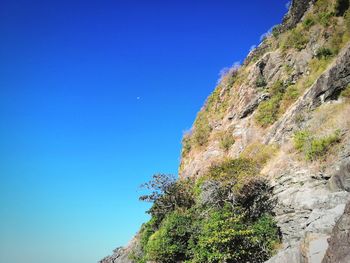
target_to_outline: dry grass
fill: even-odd
[[[273,144],[266,145],[259,142],[253,142],[247,146],[241,154],[241,158],[246,158],[254,160],[260,167],[262,167],[277,153],[279,149],[277,145]]]

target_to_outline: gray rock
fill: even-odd
[[[350,160],[345,160],[340,167],[331,178],[328,185],[329,185],[330,189],[334,191],[344,190],[350,192]]]
[[[336,225],[329,240],[329,246],[327,250],[326,254],[322,262],[323,263],[350,263],[350,203],[348,203],[343,214],[336,224]]]
[[[298,128],[295,122],[295,117],[299,114],[314,109],[324,102],[337,98],[342,90],[350,83],[350,45],[348,45],[338,56],[336,60],[297,101],[285,114],[285,115],[272,126],[270,134],[266,137],[265,142],[266,143],[276,142],[283,143],[286,138],[290,138],[292,132]]]
[[[300,250],[296,245],[296,247],[284,249],[267,261],[264,263],[300,263],[301,259],[301,255]]]

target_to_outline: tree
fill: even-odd
[[[193,195],[193,179],[189,179],[177,180],[173,175],[165,174],[155,174],[149,182],[142,185],[145,189],[151,190],[151,193],[147,195],[144,195],[139,198],[141,201],[152,202],[153,204],[150,210],[148,211],[152,216],[157,218],[159,223],[164,219],[167,214],[173,211],[177,208],[189,208],[193,205],[195,201]]]

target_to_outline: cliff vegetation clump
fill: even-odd
[[[145,185],[151,192],[139,199],[152,202],[152,208],[148,211],[151,216],[151,220],[143,225],[140,232],[140,251],[131,253],[132,259],[137,262],[191,262],[195,263],[208,262],[263,262],[271,257],[280,241],[278,228],[274,220],[272,210],[276,202],[272,197],[272,189],[266,180],[259,176],[259,171],[255,162],[249,159],[232,159],[212,166],[206,175],[196,181],[189,179],[174,180],[171,176],[161,174],[155,175],[151,181]]]

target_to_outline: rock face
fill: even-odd
[[[287,30],[292,28],[296,26],[297,23],[299,23],[304,14],[310,6],[311,3],[315,2],[315,0],[293,0],[290,5],[291,5],[288,13],[285,17],[283,22],[282,27],[283,30]]]
[[[124,247],[120,247],[114,250],[112,255],[106,257],[100,261],[98,262],[101,263],[133,263],[133,261],[130,257],[131,253],[138,253],[139,249],[138,236],[137,234],[129,243],[128,245]]]
[[[330,239],[329,240],[329,246],[327,250],[326,254],[322,262],[323,263],[346,263],[350,262],[350,207],[350,203],[348,203],[345,209],[344,213],[341,217],[337,222],[334,228]]]
[[[109,256],[108,256],[100,261],[99,263],[129,263],[133,262],[128,258],[128,253],[124,248],[120,247],[121,248],[118,248],[113,251],[113,255]]]

